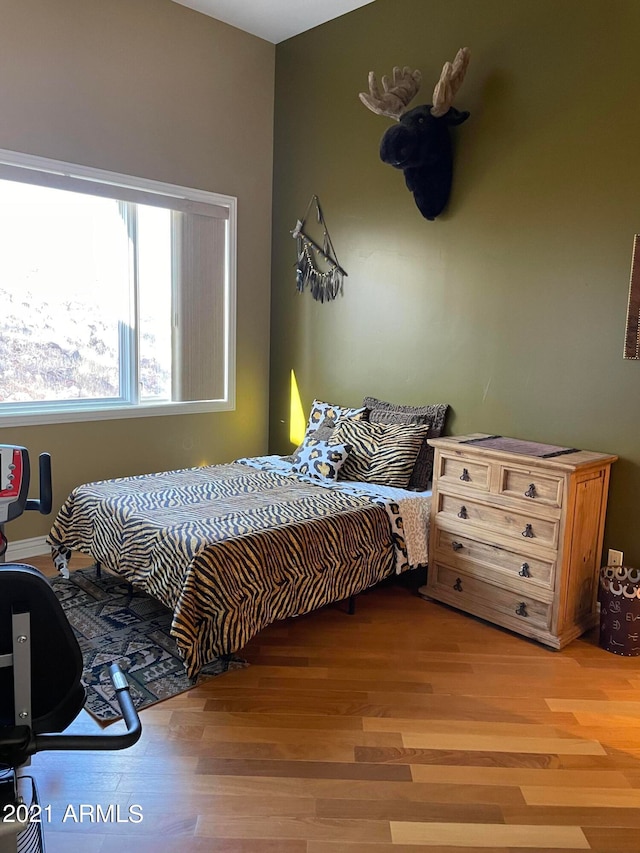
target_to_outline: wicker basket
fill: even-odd
[[[602,648],[615,654],[626,656],[640,656],[640,570],[623,566],[607,566],[600,569],[599,599],[600,603],[600,630],[599,643]]]

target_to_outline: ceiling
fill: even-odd
[[[173,1],[205,14],[273,43],[277,43],[374,1],[372,0],[175,0]]]

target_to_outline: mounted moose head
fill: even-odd
[[[449,127],[461,124],[469,117],[469,112],[456,110],[451,104],[463,81],[470,57],[469,48],[460,48],[453,63],[446,62],[433,94],[433,104],[419,106],[407,111],[408,105],[420,89],[421,73],[406,66],[402,69],[394,66],[392,85],[386,75],[382,78],[383,93],[380,93],[374,72],[369,73],[369,93],[360,93],[359,98],[373,112],[396,119],[398,123],[385,132],[380,145],[380,156],[382,161],[403,170],[407,187],[413,193],[417,207],[426,219],[432,220],[442,212],[446,205],[451,191],[453,160]]]

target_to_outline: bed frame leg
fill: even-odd
[[[354,615],[356,608],[356,595],[351,595],[348,600],[348,615]]]
[[[96,571],[96,577],[102,577],[102,571],[100,562],[96,561],[95,567]],[[134,594],[134,585],[128,582],[127,587],[128,593],[131,598]]]

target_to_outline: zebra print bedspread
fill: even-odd
[[[125,576],[174,611],[172,630],[190,678],[216,656],[236,651],[270,622],[304,613],[355,594],[393,573],[398,561],[406,563],[398,511],[369,496],[316,486],[304,478],[234,463],[92,483],[75,488],[62,507],[48,537],[57,566],[63,569],[73,549],[91,555],[104,566]]]

